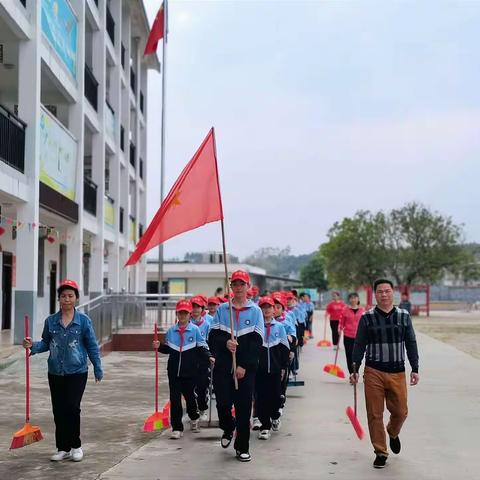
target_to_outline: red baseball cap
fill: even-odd
[[[208,304],[207,303],[205,296],[201,295],[197,295],[197,296],[192,297],[190,301],[192,305],[194,304],[204,307]]]
[[[221,303],[221,301],[219,297],[215,296],[211,297],[210,296],[207,300],[207,304],[217,304],[217,305]]]
[[[60,294],[63,290],[70,289],[74,290],[76,292],[76,296],[79,297],[79,292],[80,290],[78,284],[73,280],[66,279],[61,282],[61,283],[57,290],[58,294],[60,295]]]
[[[267,304],[271,306],[274,306],[274,299],[270,297],[266,296],[259,298],[259,302],[258,305],[261,306],[265,304]]]
[[[234,272],[233,271],[231,278],[231,282],[238,280],[242,281],[248,284],[250,283],[250,278],[249,274],[246,271],[238,270]]]
[[[255,285],[251,287],[252,292],[253,290],[254,296],[258,294],[259,293],[259,289],[258,286]]]
[[[253,289],[251,288],[247,290],[247,298],[252,298],[254,295]]]
[[[295,299],[295,295],[290,291],[287,291],[285,294],[285,299]]]
[[[188,300],[181,300],[177,302],[176,306],[176,310],[177,312],[181,311],[185,311],[189,313],[193,312],[192,311],[192,305],[190,301]]]
[[[274,293],[272,296],[273,300],[278,303],[282,305],[285,309],[286,305],[286,304],[284,296],[280,293]]]

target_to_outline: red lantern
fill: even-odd
[[[6,232],[5,227],[4,229],[1,225],[0,228],[0,236],[4,234]]]
[[[47,241],[51,244],[52,244],[56,241],[55,240],[54,236],[50,235],[47,237]]]

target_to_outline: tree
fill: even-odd
[[[319,290],[327,290],[327,282],[325,276],[325,261],[318,251],[309,262],[309,263],[302,267],[300,272],[300,276],[303,286],[308,287],[315,288]]]
[[[328,232],[329,241],[320,247],[320,252],[324,256],[329,283],[342,287],[352,287],[364,284],[372,284],[375,279],[383,276],[392,277],[397,285],[410,285],[416,283],[434,284],[447,272],[458,272],[464,270],[466,275],[474,275],[476,271],[465,267],[473,264],[471,255],[467,255],[462,245],[462,227],[454,224],[451,218],[429,210],[423,205],[413,202],[387,213],[380,212],[373,214],[367,211],[357,212],[353,218],[346,218],[340,223],[336,222]]]

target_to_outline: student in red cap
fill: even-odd
[[[340,293],[335,290],[332,294],[332,301],[327,305],[325,313],[325,317],[326,321],[330,320],[330,324],[332,335],[332,341],[334,348],[337,346],[339,339],[339,333],[338,329],[341,316],[345,307],[344,303],[340,297]]]
[[[280,415],[282,388],[282,380],[286,377],[289,361],[289,343],[285,329],[280,323],[274,320],[274,300],[270,297],[261,297],[258,302],[262,311],[264,320],[264,339],[260,355],[258,369],[255,382],[257,415],[261,423],[260,432],[258,438],[265,441],[270,438],[271,430],[278,431],[281,425]]]
[[[209,344],[216,361],[213,376],[213,383],[216,399],[220,427],[223,431],[221,442],[222,448],[228,448],[236,431],[234,446],[237,459],[243,463],[252,460],[249,451],[250,421],[255,378],[264,332],[262,312],[258,306],[246,297],[250,282],[250,278],[247,272],[239,270],[234,272],[231,277],[231,285],[233,292],[232,308],[233,314],[235,340],[231,339],[230,307],[228,303],[221,304],[212,323],[209,339]],[[238,382],[238,390],[236,390],[232,374],[232,353],[235,354],[237,367],[234,374]],[[231,416],[232,405],[235,406],[235,419]]]
[[[182,421],[183,410],[181,396],[185,398],[188,415],[191,421],[191,429],[194,433],[199,432],[199,415],[194,390],[195,378],[199,361],[209,361],[214,364],[214,360],[209,351],[208,346],[199,329],[194,323],[190,322],[190,315],[192,311],[192,303],[187,300],[180,300],[176,305],[177,323],[168,329],[165,336],[165,342],[153,341],[153,347],[158,349],[160,353],[169,354],[167,368],[169,383],[172,432],[170,438],[177,440],[183,435],[184,427]]]
[[[80,462],[83,458],[83,451],[81,447],[80,430],[80,407],[82,398],[87,381],[88,371],[87,357],[92,361],[96,383],[101,382],[103,375],[99,349],[90,318],[77,310],[75,306],[79,298],[79,286],[74,280],[64,280],[57,290],[60,309],[57,313],[49,316],[45,321],[41,340],[33,343],[30,337],[23,338],[23,347],[31,350],[30,355],[49,351],[48,366],[48,380],[50,389],[55,426],[55,435],[57,451],[51,458],[52,461],[72,460]]]
[[[207,412],[208,410],[210,375],[210,363],[208,360],[200,358],[195,379],[195,386],[194,390],[196,395],[200,416],[200,420],[204,421],[208,420]],[[206,342],[208,339],[211,321],[214,319],[208,314],[206,314],[205,308],[208,300],[202,295],[198,295],[191,298],[192,310],[190,319],[199,329],[202,337]]]
[[[217,296],[212,296],[214,297],[209,297],[207,300],[207,307],[209,315],[213,318],[215,315],[219,305],[222,303],[219,297]]]

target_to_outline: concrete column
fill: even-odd
[[[37,337],[41,332],[41,319],[36,318],[38,263],[39,186],[39,151],[40,129],[39,121],[40,115],[40,84],[41,72],[40,53],[41,31],[40,26],[41,2],[32,2],[31,9],[32,40],[19,43],[19,73],[18,78],[19,86],[19,115],[27,124],[25,143],[25,174],[29,187],[30,197],[28,203],[17,205],[17,217],[36,225],[35,228],[23,228],[18,230],[16,241],[16,287],[14,296],[13,315],[14,344],[20,344],[24,336],[24,315],[30,315],[30,336]]]

